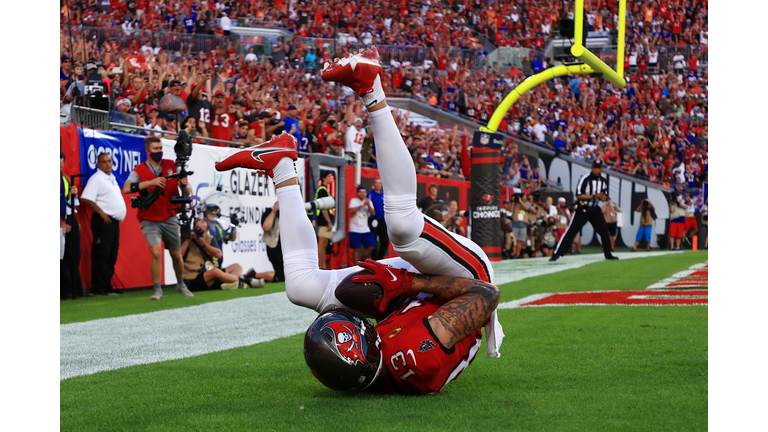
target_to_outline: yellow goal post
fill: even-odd
[[[582,63],[555,66],[537,74],[529,77],[521,83],[506,96],[495,110],[486,127],[481,127],[479,131],[495,133],[505,115],[523,94],[538,85],[551,79],[561,76],[583,74],[600,74],[619,89],[626,87],[626,82],[623,77],[624,73],[625,26],[626,16],[626,0],[619,0],[618,44],[617,49],[616,70],[613,69],[587,49],[582,43],[584,33],[584,0],[575,0],[574,21],[574,43],[571,47],[571,54]]]

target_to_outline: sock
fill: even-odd
[[[414,207],[417,185],[416,174],[411,155],[400,134],[389,107],[373,112],[368,112],[376,145],[377,162],[382,183],[386,189],[385,200],[387,195],[395,196],[408,195],[414,195]]]
[[[284,157],[279,161],[273,169],[273,179],[275,186],[287,180],[298,177],[295,168],[294,161],[288,157]]]
[[[380,177],[385,191],[384,198],[385,217],[389,238],[394,246],[401,246],[409,244],[418,238],[422,231],[424,222],[423,216],[416,206],[417,180],[412,157],[400,134],[389,107],[384,109],[369,113],[376,146],[377,161]]]
[[[362,96],[363,101],[366,108],[370,108],[374,106],[381,101],[385,100],[385,95],[381,83],[379,75],[377,75],[374,81],[373,88],[373,92],[367,95]]]
[[[315,262],[317,262],[317,243],[315,231],[310,221],[304,208],[304,202],[298,185],[291,185],[276,189],[277,198],[280,205],[280,236],[283,254],[304,250],[313,252],[315,256]],[[284,158],[281,162],[288,160],[292,162],[289,158]],[[277,183],[277,175],[275,175],[275,183]]]
[[[162,289],[162,287],[161,283],[155,283],[154,282],[153,287],[155,290]]]
[[[333,291],[336,286],[329,290],[329,282],[334,271],[320,270],[318,266],[318,246],[315,232],[304,208],[304,202],[298,185],[291,185],[275,189],[280,207],[280,234],[286,281],[285,279],[286,294],[292,303],[312,309],[319,312],[326,307],[329,299],[333,298]]]

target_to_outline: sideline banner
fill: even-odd
[[[82,162],[81,167],[81,173],[85,174],[84,181],[97,171],[98,155],[102,153],[108,153],[113,158],[113,172],[119,185],[122,187],[131,171],[139,164],[147,159],[144,147],[144,136],[130,134],[118,132],[102,131],[83,128],[78,128],[80,133],[81,153]]]
[[[192,208],[197,208],[202,202],[212,202],[220,206],[224,223],[228,223],[230,214],[236,207],[240,207],[241,215],[246,219],[237,229],[236,239],[224,245],[222,249],[224,257],[223,263],[225,267],[234,263],[240,264],[246,272],[250,267],[259,272],[274,270],[266,254],[266,243],[262,240],[263,232],[261,222],[265,209],[273,207],[277,200],[273,181],[267,175],[259,175],[255,171],[246,169],[236,169],[224,172],[217,172],[214,167],[215,162],[239,150],[198,144],[193,144],[193,150],[186,169],[194,173],[188,180],[192,189]],[[296,163],[296,168],[302,195],[305,189],[305,159],[299,158]],[[164,159],[175,159],[174,145],[176,140],[162,139]],[[175,283],[175,275],[170,260],[165,260],[165,284]],[[205,216],[198,213],[199,218]]]

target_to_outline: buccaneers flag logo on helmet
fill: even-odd
[[[322,333],[328,332],[333,335],[335,342],[335,346],[338,351],[339,356],[352,366],[358,362],[364,364],[369,364],[362,352],[361,345],[361,338],[360,334],[356,328],[347,322],[341,321],[331,321],[324,326],[321,330]]]

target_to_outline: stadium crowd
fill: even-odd
[[[411,97],[485,125],[501,99],[527,77],[551,66],[540,51],[557,31],[558,20],[572,12],[572,2],[538,1],[408,1],[353,3],[338,1],[189,1],[172,2],[79,0],[62,4],[62,22],[88,27],[119,28],[124,36],[83,38],[84,33],[61,27],[60,99],[66,105],[82,93],[89,73],[98,73],[114,100],[114,110],[167,137],[184,128],[204,137],[255,145],[284,130],[298,137],[301,151],[356,156],[375,165],[375,146],[366,113],[356,95],[322,81],[316,72],[340,50],[371,45],[419,47],[419,56],[409,56],[407,50],[388,56],[381,82],[387,94]],[[602,78],[582,76],[556,78],[527,92],[505,116],[499,131],[576,158],[604,160],[611,170],[673,187],[681,192],[696,193],[705,181],[708,170],[708,75],[704,60],[707,49],[707,1],[631,2],[628,6],[626,65],[628,85],[619,91]],[[462,179],[462,147],[472,138],[467,130],[428,130],[410,122],[407,113],[396,118],[419,174]],[[533,192],[549,185],[511,139],[502,152],[501,172],[504,185]],[[298,37],[275,43],[268,52],[228,36],[233,22],[247,20],[253,26],[278,21]],[[496,45],[533,48],[522,60],[522,67],[477,66],[475,59],[486,54],[481,37]],[[589,30],[615,34],[617,0],[586,2]],[[174,39],[130,37],[144,30],[223,36],[200,43]],[[456,49],[473,50],[474,55],[456,55]],[[333,45],[309,38],[334,39]]]
[[[141,0],[73,0],[61,3],[61,21],[98,27],[119,28],[128,34],[136,30],[145,30],[205,34],[222,34],[228,32],[233,21],[248,26],[280,26],[301,37],[337,38],[350,42],[360,41],[366,45],[453,46],[468,49],[481,49],[480,36],[498,46],[514,46],[542,48],[557,28],[560,19],[573,14],[573,3],[549,0],[446,0],[355,1],[331,0],[294,1],[288,0],[182,0],[177,2]],[[702,0],[628,1],[627,43],[632,44],[641,39],[652,45],[707,44],[707,23],[708,3]],[[592,0],[587,2],[585,16],[589,31],[617,34],[618,0]]]

